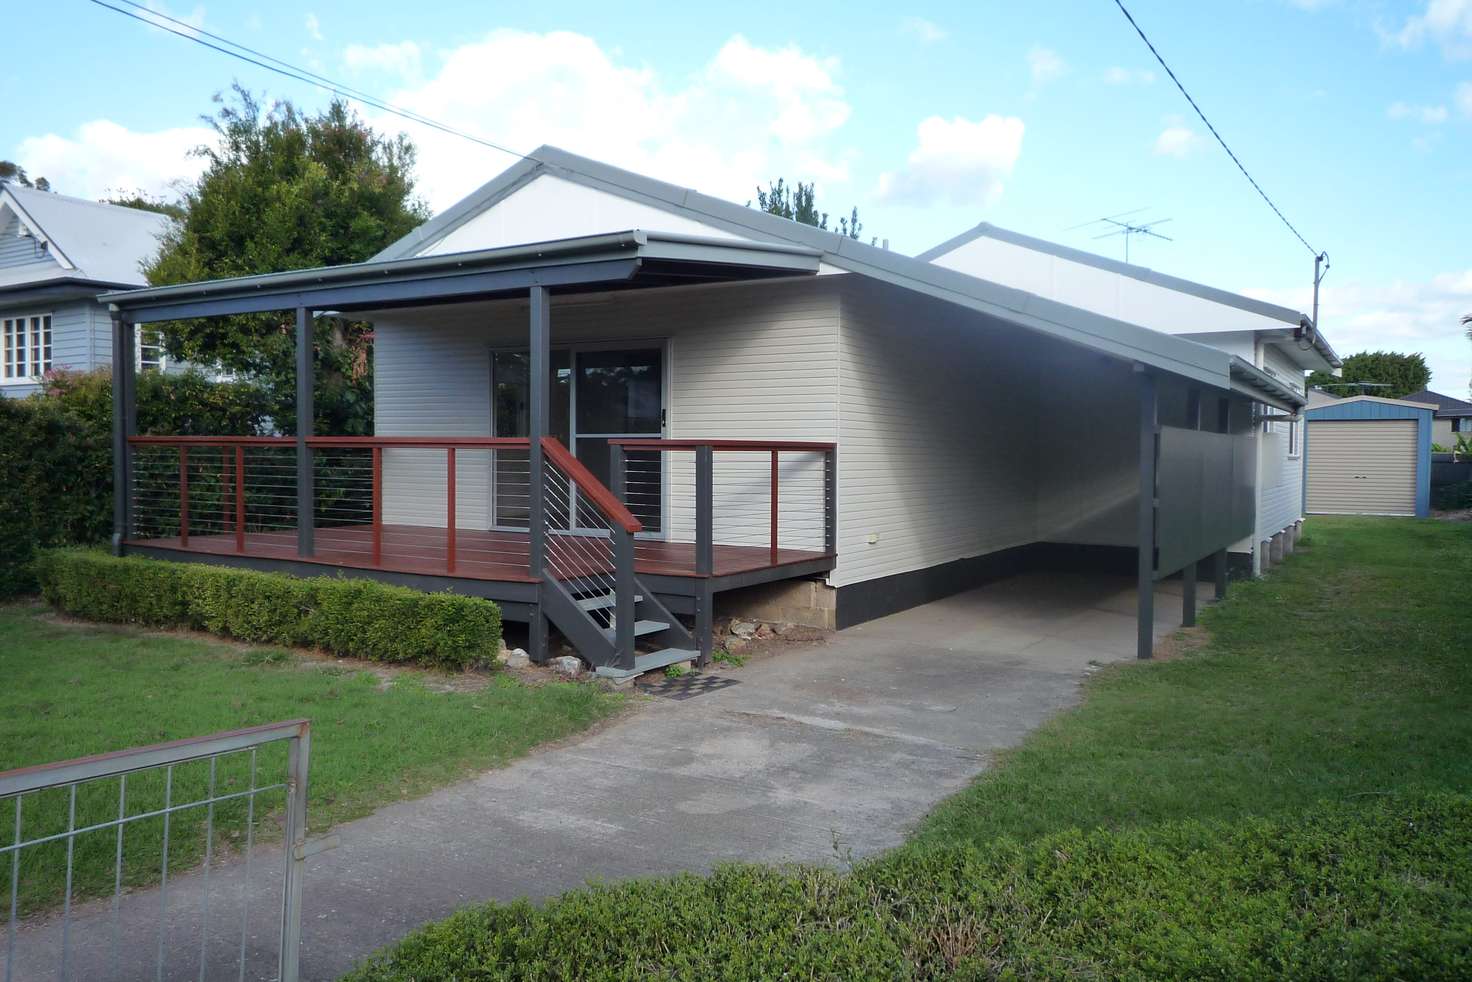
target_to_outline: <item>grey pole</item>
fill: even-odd
[[[697,447],[695,453],[696,535],[696,574],[707,577],[713,574],[713,448],[709,443]]]
[[[1150,659],[1153,653],[1153,630],[1155,546],[1155,515],[1157,432],[1157,395],[1155,378],[1138,363],[1135,368],[1139,383],[1138,397],[1139,429],[1139,487],[1137,521],[1138,556],[1137,563],[1137,658]]]
[[[1186,564],[1182,571],[1182,627],[1192,627],[1196,625],[1198,566],[1197,560]]]
[[[134,325],[120,313],[114,312],[112,316],[112,364],[114,527],[112,547],[114,555],[123,555],[123,542],[129,536],[131,523],[130,490],[132,477],[131,454],[128,438],[136,433],[134,338]]]
[[[540,587],[545,571],[545,503],[544,454],[541,440],[546,436],[549,417],[550,316],[550,297],[547,287],[533,285],[529,292],[529,533],[529,571]],[[530,656],[533,661],[544,662],[547,657],[547,621],[539,604],[531,616],[529,636]]]
[[[312,312],[303,306],[296,309],[296,445],[298,554],[304,558],[314,555],[314,476],[312,451],[307,442],[308,437],[314,435],[314,346]]]
[[[1221,549],[1214,556],[1215,599],[1219,601],[1225,600],[1228,592],[1228,553],[1227,549]]]

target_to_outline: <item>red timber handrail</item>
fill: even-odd
[[[430,436],[315,436],[305,439],[311,449],[359,449],[371,451],[371,497],[372,561],[375,566],[382,562],[383,507],[382,502],[382,451],[386,449],[440,449],[446,452],[446,570],[454,571],[457,560],[456,526],[457,450],[528,450],[531,442],[526,438]],[[251,448],[282,448],[296,445],[296,437],[282,436],[135,435],[128,437],[129,446],[174,447],[179,452],[179,524],[181,545],[187,545],[189,532],[189,448],[215,448],[231,452],[222,463],[222,480],[233,475],[233,509],[236,552],[246,552],[245,452]],[[572,466],[562,465],[583,488],[586,497],[604,507],[611,502],[632,520],[628,513],[596,478],[574,460]],[[558,449],[571,460],[559,442]]]
[[[614,450],[613,468],[616,487],[623,488],[622,463],[625,451],[692,451],[696,452],[697,540],[697,571],[710,573],[713,565],[713,477],[711,473],[710,454],[721,452],[768,453],[770,457],[769,557],[774,566],[779,559],[779,457],[782,452],[821,453],[825,458],[824,495],[824,549],[831,554],[836,550],[836,463],[837,443],[824,441],[719,439],[613,438],[607,442]]]
[[[577,485],[579,492],[609,520],[632,535],[642,531],[643,525],[613,493],[594,475],[555,437],[548,436],[542,438],[543,451],[552,462]]]

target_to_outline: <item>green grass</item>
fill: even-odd
[[[452,676],[425,671],[373,672],[284,650],[222,643],[196,635],[170,634],[59,621],[38,604],[0,607],[0,770],[304,716],[312,723],[308,819],[314,832],[488,768],[502,765],[541,743],[565,737],[617,712],[624,698],[581,683],[527,685],[507,676]],[[64,848],[58,844],[24,851],[19,892],[25,910],[55,905],[64,892]],[[111,830],[78,837],[76,896],[111,891],[115,838]],[[161,818],[130,825],[125,840],[126,884],[154,883],[161,875]],[[188,868],[204,857],[204,814],[201,808],[173,815],[169,868]],[[66,828],[67,800],[60,791],[27,797],[22,809],[27,836]],[[108,781],[89,786],[78,797],[78,826],[117,817],[118,783]],[[128,780],[128,813],[139,814],[163,803],[162,775],[152,774]],[[245,803],[237,802],[218,810],[216,849],[237,847],[244,841]],[[208,766],[195,764],[175,769],[173,802],[194,800],[208,788]],[[223,760],[216,773],[217,789],[231,791],[246,787],[249,758],[240,756]],[[260,799],[255,835],[276,836],[282,799],[279,792]],[[260,784],[279,781],[284,772],[284,746],[259,755]],[[14,805],[6,800],[0,818],[0,842],[11,842]],[[9,898],[9,857],[0,867],[0,895]]]
[[[939,806],[905,846],[849,871],[730,866],[711,876],[616,884],[571,892],[539,908],[526,903],[481,905],[418,932],[363,966],[353,980],[684,977],[921,978],[1467,978],[1472,970],[1472,525],[1404,520],[1321,518],[1310,522],[1310,544],[1262,581],[1234,585],[1230,601],[1203,614],[1207,642],[1171,661],[1106,668],[1088,683],[1082,706],[1051,721],[967,789]]]

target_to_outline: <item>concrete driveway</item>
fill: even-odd
[[[724,671],[740,683],[684,701],[648,698],[635,714],[600,732],[340,827],[341,847],[308,862],[302,956],[304,979],[334,979],[372,950],[467,903],[488,899],[543,898],[589,882],[705,869],[723,861],[835,862],[893,847],[939,800],[967,785],[999,750],[1015,745],[1034,727],[1078,699],[1080,681],[1098,664],[1134,658],[1134,594],[1130,580],[1098,576],[1025,575],[837,633],[828,642]],[[209,880],[207,977],[235,977],[243,897],[250,897],[245,929],[250,978],[270,978],[278,940],[279,851],[257,862],[246,890],[241,862],[215,869]],[[129,895],[116,927],[106,904],[87,904],[72,913],[73,964],[76,978],[154,978],[160,904],[156,890]],[[176,877],[169,883],[165,978],[199,978],[206,883],[198,873]],[[17,979],[56,975],[61,926],[55,919],[21,928]],[[1179,626],[1179,583],[1159,588],[1157,637]],[[112,962],[114,936],[121,938],[123,958]]]

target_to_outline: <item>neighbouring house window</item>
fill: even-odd
[[[1460,417],[1452,419],[1452,432],[1472,432],[1472,417]]]
[[[138,353],[137,364],[139,372],[158,371],[165,370],[166,358],[164,351],[162,334],[158,329],[152,330],[139,330],[137,334],[138,342]]]
[[[0,381],[10,382],[29,381],[45,374],[51,369],[52,353],[52,319],[50,314],[9,317],[0,320],[0,345],[3,349],[3,355],[0,359]]]

